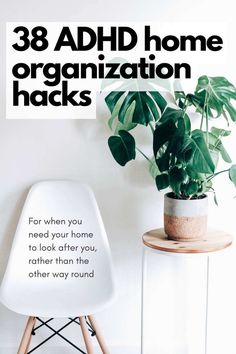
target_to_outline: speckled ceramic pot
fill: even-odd
[[[172,193],[167,193],[164,198],[164,229],[169,238],[176,241],[195,241],[204,239],[207,231],[207,221],[208,203],[208,199],[205,194],[201,199],[187,200],[173,199],[175,198],[171,197]]]

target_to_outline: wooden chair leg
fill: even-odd
[[[32,332],[33,332],[36,320],[36,317],[35,320],[31,333],[28,343],[25,353],[26,354],[28,353],[31,342],[32,336]]]
[[[34,327],[36,321],[36,317],[29,317],[27,323],[23,336],[21,340],[21,341],[17,354],[26,354],[29,347],[30,342],[32,334],[32,331]]]
[[[109,352],[108,347],[107,347],[101,332],[99,326],[98,326],[96,321],[93,315],[89,315],[91,316],[88,316],[89,321],[91,324],[96,333],[96,337],[100,347],[103,354],[109,354]]]
[[[92,345],[91,337],[89,332],[87,326],[86,322],[85,317],[79,317],[80,324],[82,333],[84,340],[87,352],[87,354],[92,354],[94,353]]]

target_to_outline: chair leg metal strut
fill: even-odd
[[[69,322],[57,330],[55,330],[49,323],[54,319],[52,318],[44,321],[38,317],[29,317],[27,323],[20,345],[17,354],[30,354],[40,347],[52,338],[57,335],[80,352],[80,353],[85,354],[92,354],[94,353],[92,345],[91,336],[96,336],[98,342],[100,346],[101,350],[103,354],[109,354],[108,350],[103,339],[100,331],[97,325],[93,316],[88,316],[88,320],[86,316],[81,317],[69,318]],[[80,325],[82,333],[87,353],[86,353],[80,348],[65,337],[60,332],[67,327],[73,323]],[[32,335],[35,335],[37,330],[43,327],[44,326],[51,330],[53,333],[48,337],[40,343],[30,350],[29,349],[30,344]],[[41,323],[35,327],[36,320]]]

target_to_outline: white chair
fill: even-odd
[[[87,353],[92,354],[93,350],[91,339],[91,335],[96,335],[101,351],[105,354],[109,353],[95,320],[93,314],[104,309],[114,298],[114,288],[111,255],[107,238],[96,200],[90,188],[77,182],[71,181],[45,181],[33,185],[28,194],[18,225],[15,235],[6,271],[1,285],[0,296],[2,303],[12,311],[29,316],[27,324],[19,347],[18,354],[31,353],[41,345],[57,334],[77,349],[82,353],[85,353],[61,334],[60,331],[72,323],[80,324]],[[31,336],[39,328],[44,325],[52,331],[52,335],[34,348],[29,351]],[[69,322],[59,330],[55,331],[49,323],[53,318],[64,317],[69,318]],[[41,319],[40,317],[50,318],[46,321]],[[35,326],[36,320],[40,321],[39,325]],[[70,228],[68,220],[72,221]]]

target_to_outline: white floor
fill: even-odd
[[[34,351],[32,354],[79,354],[81,353],[74,348],[68,343],[68,345],[63,339],[58,336],[53,336],[50,340]],[[111,354],[139,354],[141,353],[139,340],[134,346],[132,343],[127,343],[129,339],[129,334],[124,340],[123,346],[122,344],[122,340],[118,339],[113,339],[113,341],[108,339],[106,341]],[[21,339],[21,333],[14,331],[14,333],[8,331],[9,335],[8,337],[2,337],[0,341],[0,354],[17,354],[17,346]],[[64,329],[59,333],[65,336],[70,341],[80,348],[86,353],[84,346],[84,343],[80,327],[74,323]],[[37,329],[36,334],[32,336],[30,348],[31,349],[35,347],[40,343],[54,333],[44,326]],[[65,319],[57,319],[53,321],[52,327],[56,330],[59,330],[65,323]],[[94,349],[94,354],[102,354],[97,342],[96,337],[91,337]],[[25,320],[17,326],[23,331]],[[11,344],[14,339],[14,343],[12,346]],[[105,339],[106,335],[107,334],[103,334]],[[1,333],[1,327],[0,329],[0,335]],[[5,346],[3,344],[5,340]],[[9,326],[10,329],[11,322]]]
[[[35,354],[75,354],[79,353],[76,349],[68,347],[56,347],[48,346],[44,345],[43,347],[36,350],[35,349]],[[140,352],[138,348],[125,348],[119,347],[121,348],[115,347],[117,348],[113,348],[109,349],[111,350],[110,354],[140,354]],[[1,348],[0,346],[0,354],[16,354],[17,350],[17,348]],[[94,353],[95,354],[101,354],[101,350],[100,352],[98,348],[94,348],[96,349]]]

